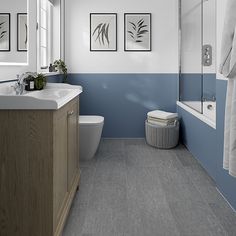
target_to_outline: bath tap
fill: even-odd
[[[37,77],[37,73],[29,72],[27,72],[20,75],[17,75],[17,81],[14,86],[13,86],[16,92],[16,95],[22,95],[24,91],[25,85],[26,85],[25,80],[28,76],[31,76],[35,78]]]

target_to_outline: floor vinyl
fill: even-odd
[[[175,149],[165,150],[158,149],[148,146],[144,139],[102,139],[98,150],[93,160],[80,162],[81,174],[80,188],[75,197],[63,232],[63,236],[236,236],[236,214],[229,206],[218,192],[214,182],[200,165],[183,145],[178,145]]]

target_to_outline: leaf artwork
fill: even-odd
[[[110,41],[109,38],[109,25],[111,24],[107,23],[101,23],[99,24],[98,24],[92,34],[95,38],[95,43],[98,39],[100,45],[104,45],[105,46],[107,44],[109,48]]]
[[[130,27],[131,25],[132,30],[128,30],[127,32],[130,36],[136,43],[140,43],[143,42],[142,39],[143,38],[145,34],[149,32],[146,27],[149,25],[144,24],[144,20],[143,18],[141,19],[136,23],[129,21]]]
[[[6,35],[7,31],[5,30],[1,31],[0,32],[0,40]],[[1,22],[0,25],[0,31],[2,29],[5,23],[6,22]]]

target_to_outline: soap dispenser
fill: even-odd
[[[35,86],[34,77],[30,75],[25,79],[26,86],[25,84],[25,89],[26,91],[30,91],[34,90]]]

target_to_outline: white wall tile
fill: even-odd
[[[178,73],[178,1],[174,0],[150,0],[146,1],[128,0],[102,0],[98,1],[86,0],[66,0],[66,54],[65,59],[68,66],[69,72],[76,73]],[[111,12],[118,13],[118,52],[90,52],[90,30],[89,13],[96,13]],[[152,52],[124,52],[124,13],[132,13],[130,12],[148,13],[152,13]]]

